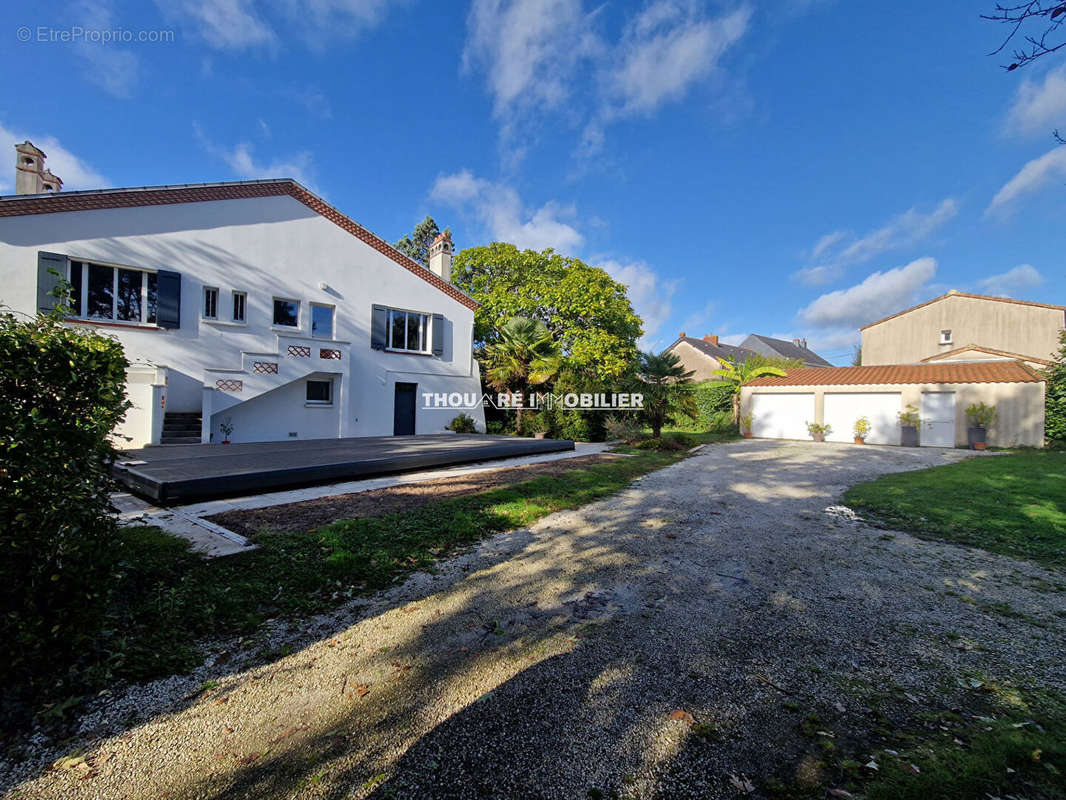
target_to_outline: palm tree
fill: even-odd
[[[694,418],[697,412],[691,389],[693,372],[686,370],[676,354],[666,351],[660,354],[641,353],[637,373],[644,395],[643,402],[644,416],[652,430],[654,438],[659,438],[664,424],[676,414],[683,414]]]
[[[496,391],[513,393],[522,392],[524,405],[529,387],[546,383],[558,372],[562,362],[562,350],[542,321],[516,316],[511,318],[497,330],[498,340],[486,347],[486,380]],[[520,436],[523,432],[523,407],[517,409],[516,429]]]
[[[756,378],[769,375],[784,376],[787,372],[779,367],[747,361],[741,362],[734,361],[724,358],[719,361],[723,366],[712,373],[719,376],[726,382],[731,385],[733,393],[732,405],[733,409],[733,423],[739,425],[740,420],[740,390],[745,383]]]

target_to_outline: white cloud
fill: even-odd
[[[133,51],[113,43],[95,42],[80,40],[73,45],[73,51],[87,66],[81,73],[85,78],[113,96],[120,98],[130,98],[139,80],[140,61]],[[74,21],[84,29],[94,31],[111,30],[116,27],[112,6],[104,0],[83,0],[71,8],[70,12]]]
[[[1066,127],[1066,66],[1062,66],[1045,74],[1042,84],[1027,78],[1017,89],[1014,101],[1007,115],[1005,126],[1007,132],[1021,135],[1048,134],[1054,129]]]
[[[599,260],[595,265],[603,269],[615,280],[627,286],[627,294],[636,313],[642,318],[644,334],[637,344],[643,349],[652,349],[659,340],[660,329],[672,314],[672,298],[677,288],[678,281],[664,281],[651,266],[644,262],[640,261],[623,264],[615,260]]]
[[[575,209],[550,201],[536,209],[528,209],[512,187],[477,177],[467,169],[454,174],[438,176],[430,192],[431,200],[442,202],[471,214],[493,240],[513,243],[520,248],[540,250],[550,247],[564,253],[572,253],[584,243],[584,237],[570,221],[575,215]]]
[[[705,18],[693,3],[670,0],[656,0],[628,23],[616,51],[613,64],[608,71],[608,92],[615,107],[613,113],[619,115],[652,113],[666,102],[681,100],[693,84],[710,73],[724,53],[744,35],[751,17],[751,9],[745,6],[718,18]]]
[[[823,235],[811,249],[811,259],[822,263],[800,269],[792,275],[793,279],[806,285],[824,285],[840,278],[850,266],[868,261],[882,254],[912,246],[927,238],[958,214],[958,202],[950,197],[941,201],[932,211],[924,213],[912,208],[890,219],[886,224],[867,233],[861,237],[839,230]]]
[[[331,40],[352,36],[380,24],[390,4],[390,0],[267,0],[182,0],[175,2],[156,1],[168,18],[183,22],[197,32],[209,46],[221,50],[276,49],[280,44],[279,30],[286,34],[296,32],[311,48],[319,48]]]
[[[990,276],[978,282],[978,286],[985,292],[993,295],[1010,297],[1014,293],[1039,286],[1044,283],[1044,278],[1036,268],[1029,264],[1022,264],[1003,273]]]
[[[303,151],[265,161],[256,159],[252,146],[246,142],[242,142],[233,147],[224,147],[216,144],[208,138],[198,124],[194,124],[194,132],[201,144],[208,152],[225,162],[236,176],[246,179],[292,178],[313,191],[318,191],[313,177],[314,171],[313,157],[309,151]]]
[[[46,153],[46,167],[62,180],[64,190],[80,190],[106,188],[111,185],[109,181],[83,160],[62,146],[54,136],[12,130],[0,125],[0,151],[12,153],[14,144],[29,140]],[[11,193],[14,189],[11,183],[0,183],[0,193]]]
[[[1026,163],[1020,171],[997,192],[986,211],[986,215],[1004,211],[1019,198],[1038,191],[1053,180],[1066,178],[1066,146],[1059,146],[1045,154]]]
[[[933,258],[926,257],[917,259],[902,267],[872,273],[860,283],[848,288],[823,294],[799,312],[798,317],[803,323],[823,329],[854,329],[900,310],[916,303],[923,290],[936,273],[937,263]]]

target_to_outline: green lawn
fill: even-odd
[[[919,471],[887,475],[849,489],[844,496],[845,503],[894,528],[910,531],[920,536],[979,547],[992,552],[1034,561],[1050,567],[1066,568],[1066,452],[1025,451],[1002,455],[973,458],[954,464]]]

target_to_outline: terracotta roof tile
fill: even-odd
[[[921,363],[937,362],[968,351],[973,351],[1026,362],[1038,363],[1049,366],[1052,362],[1048,360],[981,346],[974,344],[970,344],[922,359]]]
[[[791,370],[784,376],[767,376],[750,381],[747,386],[870,385],[932,383],[984,383],[1039,382],[1044,379],[1033,370],[1018,361],[988,361],[984,362],[949,362],[922,364],[892,365],[828,368],[808,368]]]
[[[479,305],[474,299],[401,253],[377,236],[291,179],[162,186],[36,195],[11,196],[0,198],[0,217],[96,210],[289,195],[345,230],[368,245],[470,309],[475,310]]]
[[[1062,310],[1066,311],[1066,306],[1030,301],[1017,300],[1012,298],[981,295],[952,290],[945,294],[906,309],[861,327],[860,331],[901,316],[939,301],[952,297],[957,297],[1002,302],[1044,308]]]

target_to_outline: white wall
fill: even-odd
[[[444,391],[481,392],[471,349],[473,311],[289,196],[274,197],[0,218],[0,301],[19,311],[34,313],[36,304],[37,251],[44,250],[83,259],[151,269],[175,270],[182,274],[181,328],[176,330],[118,325],[97,328],[120,340],[130,360],[168,367],[168,411],[199,411],[202,405],[205,368],[241,367],[241,351],[276,352],[277,340],[271,326],[274,295],[301,300],[301,334],[310,337],[310,302],[336,305],[335,339],[350,341],[350,360],[337,366],[353,378],[339,413],[345,436],[392,434],[394,385],[402,380]],[[452,333],[441,358],[380,352],[370,349],[371,306],[377,304],[444,316]],[[230,312],[233,290],[248,292],[245,326],[212,323],[200,319],[203,286],[218,286],[220,318]],[[455,413],[419,411],[418,433],[439,430]],[[277,419],[276,429],[286,434],[289,429]],[[473,413],[483,430],[483,413]]]

